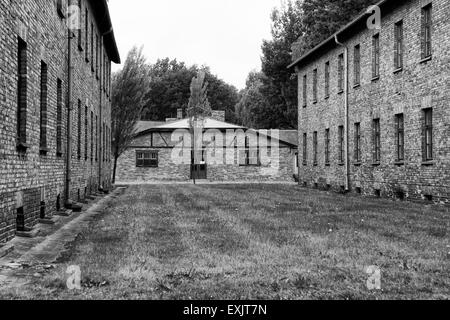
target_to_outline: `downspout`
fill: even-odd
[[[344,162],[345,170],[345,191],[350,191],[350,172],[349,149],[349,85],[348,81],[349,75],[348,51],[348,47],[342,43],[338,41],[338,36],[336,33],[335,38],[336,44],[344,48],[344,104],[345,112],[344,135],[344,141],[345,163]]]
[[[67,98],[67,126],[66,131],[67,135],[66,160],[66,175],[65,198],[65,207],[70,209],[72,206],[72,202],[70,199],[71,167],[72,148],[71,125],[71,113],[73,109],[72,100],[72,75],[73,71],[72,58],[72,40],[74,36],[72,30],[68,29],[68,57]]]

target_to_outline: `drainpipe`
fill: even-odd
[[[350,192],[350,171],[349,150],[349,85],[348,81],[349,75],[348,64],[349,66],[348,59],[348,47],[342,43],[338,41],[338,36],[336,33],[335,38],[336,44],[344,48],[344,102],[345,114],[344,133],[345,137],[344,138],[345,166],[345,190]]]
[[[71,125],[71,111],[73,110],[72,99],[72,75],[73,71],[72,56],[72,40],[74,36],[72,30],[68,29],[68,61],[67,94],[67,126],[66,130],[67,134],[66,161],[66,175],[65,198],[65,208],[72,208],[72,202],[70,199],[71,167],[72,148]]]

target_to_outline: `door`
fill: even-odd
[[[192,153],[191,162],[191,179],[194,180],[202,180],[207,179],[207,164],[205,160],[206,156],[206,150],[202,150],[202,158],[200,162],[196,164],[194,160],[194,156]]]

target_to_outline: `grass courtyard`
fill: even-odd
[[[290,185],[225,185],[211,186],[163,185],[159,186],[132,186],[111,202],[107,210],[83,232],[54,270],[37,279],[17,292],[0,292],[0,298],[73,299],[414,299],[450,299],[450,270],[449,209],[444,207],[366,198],[309,190]],[[66,268],[72,265],[79,265],[82,273],[83,288],[79,291],[69,291],[66,287]],[[381,271],[381,290],[369,290],[366,285],[370,275],[365,272],[368,266],[377,266]]]

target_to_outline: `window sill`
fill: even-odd
[[[261,167],[261,165],[239,165],[239,167]]]
[[[314,163],[313,165],[314,167],[318,167],[318,163]]]
[[[317,99],[316,101],[313,101],[313,104],[317,104],[318,103]]]
[[[376,77],[372,77],[371,81],[374,82],[378,81],[380,78],[380,76],[374,76]]]
[[[78,45],[78,48],[80,52],[83,52],[84,50],[82,46],[80,45]]]
[[[340,162],[338,165],[342,167],[343,166],[345,166],[345,163],[344,162]]]
[[[377,167],[381,165],[381,162],[373,162],[372,165],[373,167]]]
[[[301,106],[304,108],[305,108],[308,106],[306,105]]]
[[[328,95],[327,97],[326,95],[324,99],[327,100],[331,97]]]
[[[136,166],[136,168],[158,168],[158,166]]]
[[[422,166],[432,166],[436,164],[436,161],[434,160],[426,160],[428,161],[423,161],[422,164]]]
[[[18,142],[16,146],[17,151],[22,152],[26,152],[28,148],[29,150],[29,145],[25,143],[21,142]]]
[[[403,67],[401,67],[396,69],[392,72],[395,74],[397,74],[403,72]]]
[[[361,87],[361,84],[357,83],[359,84],[354,84],[353,87],[353,89],[356,89]]]
[[[56,152],[57,159],[58,158],[62,158],[62,154],[63,156],[62,152],[58,152],[60,151]]]
[[[421,64],[425,63],[432,60],[432,56],[428,56],[428,57],[422,59],[418,62]]]
[[[393,164],[396,166],[404,166],[405,164],[405,162],[403,161],[397,161]]]
[[[354,165],[356,167],[362,166],[362,163],[360,162],[355,162]]]
[[[330,163],[326,163],[325,166],[327,167],[331,167],[331,164]]]
[[[45,156],[47,155],[49,150],[47,150],[49,149],[45,147],[41,147],[39,151],[40,152],[40,156]]]
[[[344,90],[340,90],[336,93],[339,95],[343,94],[344,92]]]

